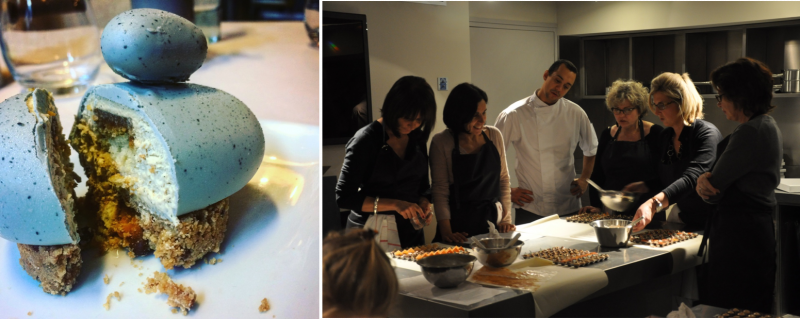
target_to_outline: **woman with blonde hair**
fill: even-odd
[[[323,286],[322,290],[323,308],[323,317],[386,317],[398,292],[398,281],[389,259],[374,239],[376,232],[371,229],[360,229],[354,228],[344,235],[338,232],[333,232],[328,235],[323,242]]]
[[[657,178],[642,181],[627,185],[624,190],[634,192],[647,193],[654,189],[660,191],[655,195],[647,199],[637,210],[634,218],[644,217],[642,221],[635,226],[633,231],[640,231],[653,220],[655,214],[674,204],[669,217],[670,221],[680,222],[696,227],[703,227],[713,206],[703,201],[693,190],[700,175],[710,170],[715,161],[717,145],[722,138],[718,129],[711,123],[703,120],[703,100],[686,72],[682,75],[666,72],[652,79],[649,100],[649,105],[654,114],[658,116],[665,128],[659,136]]]
[[[613,114],[617,124],[609,127],[601,133],[594,170],[591,176],[592,180],[606,190],[619,190],[633,182],[657,178],[656,171],[658,138],[664,127],[642,120],[648,111],[648,90],[641,83],[634,81],[617,80],[613,84],[606,98],[606,106]],[[600,200],[599,192],[593,187],[590,191],[590,198],[591,206],[584,206],[580,212],[600,212],[603,204]],[[625,213],[632,215],[648,196],[641,196],[639,201],[635,202]]]

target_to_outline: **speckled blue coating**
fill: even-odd
[[[113,18],[105,27],[101,39],[101,49],[104,59],[114,72],[130,80],[148,83],[171,83],[187,81],[192,73],[201,67],[207,53],[207,42],[202,31],[191,22],[177,15],[157,9],[134,9],[122,13]]]
[[[33,92],[22,93],[11,97],[0,103],[0,236],[12,242],[33,245],[55,245],[76,243],[78,239],[70,236],[64,211],[55,191],[49,173],[48,149],[45,142],[46,128],[38,114],[40,110],[34,109],[35,114],[29,112],[26,100],[36,94],[41,101],[47,101],[47,91],[37,89]],[[40,112],[47,113],[46,105]]]
[[[78,118],[84,112],[86,98],[93,94],[115,102],[143,116],[164,144],[175,161],[172,173],[178,181],[177,216],[203,208],[227,197],[244,187],[256,172],[263,158],[265,145],[261,127],[256,117],[247,106],[233,96],[221,90],[194,84],[149,85],[132,82],[101,85],[91,88],[85,95],[78,112]]]

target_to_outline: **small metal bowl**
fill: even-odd
[[[605,247],[626,247],[632,231],[631,221],[620,219],[608,219],[606,220],[599,220],[593,221],[590,225],[594,228],[599,244]]]
[[[608,208],[614,211],[621,212],[626,211],[630,205],[634,203],[638,198],[640,194],[636,193],[619,191],[611,191],[609,190],[600,192],[600,199],[603,204]]]
[[[474,262],[477,258],[471,255],[457,254],[446,254],[442,255],[431,256],[423,258],[416,262],[421,266],[422,272],[426,280],[437,287],[442,288],[453,288],[465,281],[473,269]]]
[[[514,246],[502,250],[512,239],[500,238],[502,239],[482,239],[478,241],[487,248],[486,251],[473,243],[471,247],[475,250],[479,261],[484,265],[495,268],[501,268],[509,266],[515,261],[519,254],[524,243],[518,240]]]

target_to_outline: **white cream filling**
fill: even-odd
[[[171,156],[159,139],[147,121],[135,112],[123,106],[101,97],[89,96],[85,102],[94,108],[85,108],[85,115],[91,128],[97,127],[93,109],[99,109],[116,116],[126,118],[130,121],[131,129],[125,134],[107,138],[110,145],[109,152],[120,175],[108,178],[112,183],[127,190],[130,195],[130,201],[139,213],[149,213],[171,221],[177,224],[177,196],[178,192],[177,183],[173,180]],[[132,148],[129,142],[129,136],[132,132],[134,137]]]

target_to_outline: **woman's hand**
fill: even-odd
[[[446,242],[457,243],[463,243],[467,241],[468,234],[464,232],[457,232],[453,233],[450,225],[449,220],[439,220],[439,230],[442,236],[442,240]]]
[[[430,212],[431,211],[430,206],[430,201],[425,197],[420,197],[419,201],[418,202],[419,207],[421,208],[424,216],[427,216]]]
[[[591,206],[584,206],[579,210],[579,214],[588,213],[601,213],[602,211],[598,208]]]
[[[700,175],[697,181],[696,191],[700,197],[706,200],[715,195],[719,194],[719,190],[713,187],[713,186],[708,179],[713,175],[709,172]]]
[[[499,227],[499,232],[504,233],[510,232],[516,230],[516,229],[515,225],[508,223],[503,222],[498,225]]]
[[[394,206],[394,210],[400,214],[404,219],[411,219],[417,216],[422,218],[426,217],[423,214],[423,209],[417,204],[400,200],[395,200]]]
[[[641,182],[636,182],[629,184],[624,187],[622,191],[628,192],[639,193],[647,193],[649,190],[645,183],[640,181]]]
[[[652,220],[654,212],[653,210],[654,204],[654,200],[651,198],[643,203],[637,210],[633,220],[635,220],[643,216],[644,218],[638,223],[633,227],[632,232],[637,232],[643,230]]]
[[[534,201],[533,197],[527,195],[533,195],[532,191],[522,188],[511,188],[511,198],[512,202],[520,206],[524,206],[526,203],[530,203]]]

